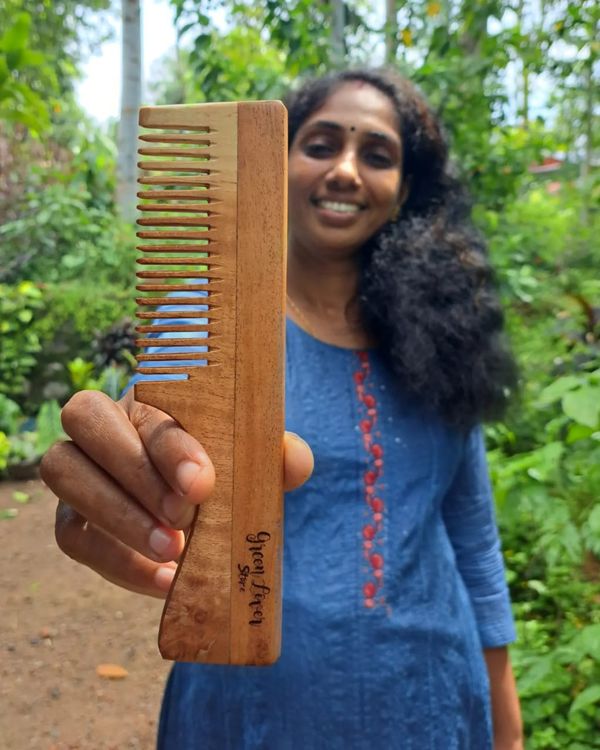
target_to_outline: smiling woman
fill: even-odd
[[[292,213],[290,221],[290,255],[302,257],[316,251],[321,259],[328,248],[349,255],[355,254],[370,236],[399,210],[402,200],[401,145],[394,109],[388,98],[376,89],[362,86],[360,82],[348,82],[335,91],[321,108],[304,122],[291,145],[289,162],[290,200],[299,210]]]
[[[282,657],[270,668],[175,664],[165,694],[159,736],[160,750],[232,749],[367,750],[374,748],[482,750],[520,750],[522,746],[519,708],[506,647],[515,636],[487,473],[480,421],[502,410],[515,383],[514,364],[502,338],[502,319],[483,242],[470,225],[464,191],[452,176],[441,127],[418,92],[406,81],[384,71],[350,71],[303,84],[290,98],[288,309],[286,349],[286,428],[284,475],[290,495],[286,498]],[[61,498],[56,536],[66,552],[119,584],[154,595],[166,594],[194,506],[210,498],[215,475],[210,457],[166,415],[133,401],[129,392],[117,406],[99,397],[79,396],[66,407],[65,426],[74,443],[52,451],[44,462],[44,478]],[[104,425],[91,439],[88,424]]]

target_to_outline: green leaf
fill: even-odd
[[[585,386],[568,393],[562,398],[562,407],[565,414],[579,424],[585,425],[593,429],[597,428],[600,415],[600,387]]]
[[[542,390],[537,400],[539,405],[548,405],[562,398],[568,392],[580,386],[582,382],[581,378],[572,375],[568,375],[559,378]]]
[[[66,437],[62,429],[60,413],[61,413],[60,406],[56,400],[51,400],[43,404],[38,415],[36,424],[37,428],[37,435],[35,445],[36,452],[40,455],[46,452],[55,442]]]
[[[573,423],[569,425],[566,440],[567,444],[569,445],[588,438],[593,435],[594,431],[592,428],[579,423]]]
[[[15,518],[18,514],[18,509],[14,508],[4,509],[0,510],[0,520],[11,520]]]
[[[586,707],[596,703],[600,701],[600,685],[592,685],[581,692],[576,698],[570,708],[569,715],[581,710]]]
[[[30,499],[30,495],[28,493],[20,491],[16,491],[12,493],[12,499],[16,502],[23,504],[28,503]]]
[[[29,32],[31,24],[31,16],[27,13],[21,13],[16,16],[14,23],[8,28],[0,39],[0,48],[7,52],[16,52],[25,48],[29,36]]]

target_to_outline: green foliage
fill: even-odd
[[[29,390],[28,407],[35,410],[43,400],[54,397],[64,402],[78,387],[73,382],[68,370],[68,363],[80,357],[87,361],[93,360],[96,375],[114,362],[130,374],[132,368],[131,359],[122,353],[122,349],[131,349],[131,337],[115,336],[115,324],[119,324],[117,331],[130,331],[130,319],[135,311],[135,303],[131,291],[121,286],[104,285],[100,294],[97,286],[92,283],[70,283],[45,286],[45,314],[36,322],[35,330],[43,348],[30,375],[31,384]],[[107,339],[112,345],[107,349]]]
[[[10,450],[10,444],[8,438],[4,432],[0,430],[0,473],[6,468],[8,461],[8,457]]]
[[[536,750],[598,747],[598,693],[600,689],[600,565],[596,559],[600,552],[600,323],[594,311],[599,307],[600,287],[589,275],[589,269],[600,261],[600,238],[597,215],[587,224],[581,224],[582,195],[564,188],[559,196],[550,196],[543,188],[534,186],[500,212],[480,208],[476,217],[490,239],[493,260],[500,276],[511,333],[523,374],[522,397],[509,422],[488,429],[489,458],[518,629],[518,640],[512,649],[529,746]]]
[[[36,364],[36,356],[40,350],[39,338],[31,325],[42,307],[42,294],[39,288],[30,282],[24,281],[15,286],[0,285],[0,393],[9,396],[23,396],[26,386],[26,378]]]
[[[30,48],[30,38],[31,16],[27,13],[20,13],[11,19],[0,39],[0,121],[19,123],[28,127],[32,133],[38,134],[48,127],[50,119],[50,101],[21,80],[25,72],[32,72],[51,92],[56,91],[57,85],[53,69],[45,55]]]
[[[130,318],[136,309],[131,291],[121,286],[104,286],[100,294],[96,284],[72,282],[54,285],[36,285],[31,282],[22,282],[14,286],[0,284],[0,397],[9,396],[23,408],[35,412],[46,399],[56,398],[63,402],[74,390],[66,364],[80,355],[94,361],[95,372],[99,373],[112,364],[117,364],[122,372],[131,373],[133,344]],[[7,432],[7,402],[0,400],[0,429]],[[110,392],[116,392],[117,385]]]
[[[265,40],[259,30],[251,27],[237,27],[224,32],[213,30],[197,38],[193,52],[178,53],[177,59],[165,61],[170,73],[151,86],[158,103],[181,103],[187,101],[231,101],[280,98],[290,84],[284,54]]]
[[[84,56],[101,42],[110,37],[110,31],[106,16],[97,12],[110,8],[110,0],[17,0],[4,0],[0,5],[0,30],[10,27],[14,20],[24,16],[28,17],[28,48],[44,56],[45,60],[51,61],[54,79],[58,84],[58,91],[64,95],[72,90],[73,80],[78,76],[78,68]],[[23,70],[19,76],[23,84],[43,97],[48,95],[47,87],[48,79],[40,76],[38,69]]]
[[[115,400],[119,398],[131,375],[129,368],[112,364],[106,367],[96,376],[97,369],[92,362],[85,361],[81,358],[77,358],[67,363],[69,374],[74,391],[85,390],[98,390],[105,393]]]
[[[133,233],[129,227],[119,222],[111,212],[92,205],[90,195],[78,183],[67,185],[51,184],[40,190],[28,193],[17,218],[0,226],[0,254],[3,280],[14,283],[23,279],[50,282],[74,280],[78,279],[96,283],[124,283],[130,279],[134,264]]]
[[[36,420],[36,429],[35,450],[38,455],[42,455],[58,440],[66,437],[61,425],[60,410],[60,406],[56,400],[51,400],[42,404]]]
[[[9,434],[17,431],[17,427],[22,416],[20,407],[17,403],[3,394],[0,394],[0,430]]]
[[[17,404],[5,398],[0,396],[0,464],[0,477],[3,471],[9,471],[21,465],[35,465],[46,451],[57,441],[66,438],[61,424],[59,403],[54,400],[46,401],[40,408],[36,418],[32,419],[24,417]]]

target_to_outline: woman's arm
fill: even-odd
[[[523,743],[519,702],[506,644],[515,639],[514,626],[494,510],[494,504],[488,475],[483,437],[480,428],[475,428],[468,437],[460,466],[444,501],[443,514],[449,538],[455,552],[457,566],[469,594],[476,619],[489,677],[495,750],[523,750]]]
[[[489,677],[494,739],[494,750],[523,750],[524,747],[520,706],[509,654],[507,647],[484,648],[484,656],[486,663]]]

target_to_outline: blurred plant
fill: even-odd
[[[74,391],[87,390],[100,390],[116,401],[129,380],[130,372],[128,368],[112,364],[103,368],[97,376],[94,364],[77,357],[68,363],[68,369]]]
[[[600,505],[600,354],[597,310],[600,298],[600,286],[588,271],[600,261],[600,217],[581,223],[582,194],[565,184],[558,196],[549,195],[542,185],[533,185],[502,211],[479,209],[475,216],[490,240],[492,258],[497,269],[507,309],[509,327],[523,374],[522,398],[506,423],[488,428],[489,460],[518,630],[518,641],[512,648],[529,747],[535,750],[598,748],[600,682]]]
[[[47,282],[74,280],[87,280],[96,284],[120,282],[124,284],[130,280],[134,266],[133,235],[131,228],[117,221],[114,214],[91,205],[90,195],[78,185],[50,184],[42,190],[28,193],[19,217],[0,226],[0,257],[3,261],[0,279],[13,284],[25,278]]]
[[[7,435],[0,429],[0,475],[6,467],[8,462],[8,457],[10,450],[10,444]]]
[[[106,14],[97,12],[109,9],[110,0],[62,0],[58,3],[53,0],[4,0],[0,5],[0,28],[4,29],[23,16],[28,16],[28,47],[51,62],[53,77],[57,83],[59,93],[65,95],[72,90],[73,80],[77,77],[82,59],[102,42],[110,37],[111,31]],[[47,79],[40,75],[38,70],[33,69],[24,72],[19,76],[23,84],[44,98],[49,95]]]
[[[33,134],[38,135],[49,126],[50,121],[51,101],[49,97],[52,93],[57,93],[57,81],[53,68],[46,55],[30,47],[30,33],[32,18],[29,13],[17,13],[4,27],[4,32],[0,38],[0,122],[10,122],[25,125]],[[45,89],[44,94],[31,88],[23,79],[25,73],[31,73],[37,78]]]
[[[27,472],[37,465],[43,454],[57,441],[66,438],[61,424],[59,403],[54,400],[45,402],[34,419],[26,418],[15,403],[5,399],[0,398],[0,423],[3,428],[0,432],[0,475],[4,470],[18,478],[22,477],[17,473],[23,466]],[[7,420],[7,414],[11,417]]]
[[[15,286],[0,285],[0,394],[22,397],[27,389],[27,377],[36,364],[36,356],[41,349],[38,335],[34,331],[32,324],[43,306],[41,289],[29,281],[24,281]]]

